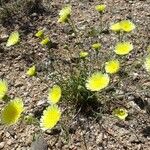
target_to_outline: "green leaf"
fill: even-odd
[[[9,47],[18,43],[19,41],[19,32],[17,31],[15,31],[11,33],[7,41],[6,46]]]

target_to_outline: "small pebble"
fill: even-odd
[[[3,149],[5,144],[5,142],[1,142],[0,145],[0,149]]]

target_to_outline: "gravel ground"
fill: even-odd
[[[43,110],[43,106],[47,106],[46,100],[47,96],[48,83],[51,86],[52,82],[47,76],[47,71],[51,72],[42,66],[46,65],[48,58],[47,50],[40,45],[38,39],[34,37],[34,35],[38,28],[42,27],[46,28],[46,34],[50,36],[53,42],[55,42],[57,46],[53,48],[55,58],[57,58],[61,69],[64,73],[68,71],[68,66],[64,64],[63,60],[71,61],[71,57],[76,57],[78,53],[78,48],[75,49],[75,41],[72,35],[68,35],[71,29],[66,25],[61,25],[57,23],[58,15],[59,11],[67,0],[64,1],[60,0],[50,1],[50,8],[49,12],[44,12],[40,11],[40,13],[34,11],[29,13],[25,11],[15,13],[12,17],[7,19],[1,24],[0,31],[1,35],[0,40],[0,78],[6,78],[9,84],[9,91],[8,95],[12,98],[17,97],[23,98],[25,105],[25,114],[31,114],[38,115]],[[40,145],[48,145],[48,150],[99,150],[149,150],[150,144],[150,117],[146,110],[140,107],[138,100],[133,97],[127,97],[126,107],[128,108],[130,114],[126,121],[119,121],[110,114],[104,113],[100,119],[90,116],[78,113],[75,118],[74,115],[71,111],[68,118],[63,117],[63,120],[66,120],[66,130],[62,129],[59,124],[51,131],[47,131],[42,135]],[[134,51],[129,60],[136,59],[135,57],[145,55],[145,49],[150,43],[150,12],[149,8],[150,4],[149,0],[107,0],[103,2],[107,5],[107,10],[104,14],[103,19],[104,24],[103,27],[107,31],[111,23],[123,19],[131,19],[137,26],[136,30],[130,35],[127,36],[133,43],[135,47]],[[33,141],[34,135],[41,132],[39,126],[27,125],[23,122],[19,122],[18,124],[7,128],[1,125],[0,128],[0,149],[9,150],[29,150]],[[70,0],[73,7],[73,17],[78,27],[82,30],[93,27],[98,26],[99,22],[99,18],[97,13],[94,9],[95,5],[100,3],[98,0],[84,0],[80,1],[74,0]],[[103,51],[112,49],[117,40],[115,33],[107,32],[101,34],[98,38],[104,46]],[[9,48],[5,47],[6,39],[11,31],[15,29],[19,29],[21,36],[21,40],[20,44]],[[144,83],[148,88],[148,94],[136,92],[140,97],[150,103],[150,79],[144,74],[142,68],[139,72],[135,71],[140,79],[141,81],[146,76]],[[36,63],[38,67],[39,76],[45,78],[47,84],[38,78],[35,77],[31,78],[27,77],[25,73],[28,67],[34,63]],[[85,49],[89,49],[90,45],[98,39],[95,37],[89,37],[84,39],[85,45]],[[69,46],[69,51],[63,48],[66,43],[71,43]],[[64,112],[66,106],[63,102],[59,105]],[[4,103],[0,101],[0,108],[4,107]],[[39,146],[39,150],[44,150],[44,149]],[[137,83],[134,85],[130,84],[135,88]]]

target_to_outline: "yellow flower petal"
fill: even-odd
[[[51,104],[55,104],[60,100],[61,96],[61,89],[58,85],[54,85],[49,91],[48,96],[48,100],[49,100]]]
[[[95,50],[99,50],[101,48],[101,44],[99,43],[94,43],[92,46],[93,49]]]
[[[112,114],[117,117],[121,120],[125,120],[125,119],[128,115],[128,113],[126,109],[122,108],[118,108],[114,110]]]
[[[148,55],[145,59],[144,63],[144,67],[148,73],[149,71],[150,73],[150,55]]]
[[[103,89],[108,86],[110,79],[108,75],[106,74],[104,74],[100,72],[95,72],[97,73],[94,73],[87,79],[86,88],[92,91],[98,91],[102,89]]]
[[[135,26],[131,21],[127,20],[122,20],[124,21],[120,21],[120,25],[122,30],[126,32],[129,32],[135,29]]]
[[[71,14],[71,6],[70,5],[65,7],[60,11],[59,16],[58,22],[60,23],[64,23],[67,22]]]
[[[115,23],[110,26],[110,29],[113,31],[117,31],[115,32],[120,31],[130,32],[135,29],[135,26],[131,21],[127,20],[122,20],[122,21]]]
[[[28,76],[35,76],[36,74],[36,68],[37,67],[33,66],[29,68],[26,73]]]
[[[3,109],[1,113],[1,120],[3,124],[4,122],[4,124],[9,126],[15,124],[19,119],[21,115],[21,114],[23,111],[24,110],[23,103],[22,99],[16,98],[15,99],[10,101]]]
[[[7,93],[8,91],[8,85],[6,81],[7,80],[4,80],[0,79],[0,100],[2,100]]]
[[[53,105],[51,106],[49,106],[45,111],[44,109],[43,115],[40,120],[40,125],[43,130],[52,129],[57,123],[60,119],[61,115],[61,113],[58,107],[59,106]]]
[[[120,23],[115,23],[111,25],[110,28],[112,31],[116,31],[117,32],[121,30],[121,28]]]
[[[97,5],[95,6],[95,10],[96,10],[101,13],[102,12],[106,9],[106,5],[102,4],[101,5]]]
[[[11,33],[6,44],[7,47],[17,44],[19,41],[19,32],[17,31],[15,31]]]
[[[42,40],[40,44],[44,46],[45,45],[49,44],[50,42],[50,40],[47,36],[46,38]]]
[[[106,72],[111,74],[116,73],[118,72],[120,68],[120,64],[118,60],[112,60],[105,63],[105,70]]]
[[[80,58],[84,58],[88,56],[90,54],[87,52],[81,51],[79,54]]]
[[[35,35],[36,37],[41,38],[44,36],[44,30],[42,29],[43,30],[39,30]]]
[[[133,45],[129,42],[121,42],[117,43],[117,45],[115,46],[115,50],[114,50],[116,54],[121,55],[125,55],[129,53],[129,52],[133,50]]]

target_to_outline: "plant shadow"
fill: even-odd
[[[79,110],[80,108],[80,110],[79,114],[84,116],[85,117],[95,117],[96,114],[99,114],[101,109],[103,105],[99,102],[97,97],[96,95],[92,95],[92,93],[88,91],[86,92],[88,93],[84,92],[84,97],[83,95],[82,99],[79,99],[75,108],[77,113]]]
[[[142,130],[142,132],[143,136],[147,138],[148,137],[150,137],[150,126],[148,126]]]

